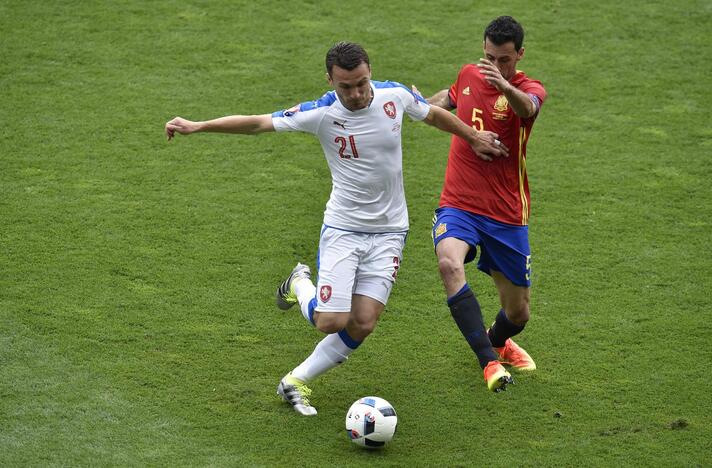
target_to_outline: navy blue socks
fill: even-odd
[[[496,317],[495,321],[489,331],[489,339],[493,347],[499,348],[504,346],[507,339],[520,333],[524,328],[524,326],[515,325],[507,318],[503,309],[501,309]]]
[[[468,284],[465,284],[461,290],[447,300],[452,316],[459,328],[462,334],[479,360],[480,367],[484,369],[489,362],[498,359],[496,354],[492,347],[484,325],[480,306],[474,294],[470,289]]]

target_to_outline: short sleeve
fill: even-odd
[[[274,112],[272,115],[273,124],[276,131],[299,131],[314,134],[316,133],[325,111],[335,100],[334,91],[327,93],[317,100],[301,103],[285,110]]]
[[[535,105],[536,107],[536,115],[538,115],[539,111],[545,100],[547,96],[547,94],[543,86],[540,81],[528,79],[518,88],[523,92],[527,94]]]
[[[449,103],[452,108],[457,108],[457,106],[459,95],[459,85],[460,79],[466,66],[462,66],[464,67],[459,71],[456,81],[451,86],[449,90],[448,95]]]
[[[409,89],[400,83],[392,82],[397,84],[404,108],[405,113],[413,120],[419,121],[426,118],[430,110],[430,105],[423,97]]]
[[[315,134],[320,120],[320,112],[311,111],[303,112],[300,109],[301,103],[289,109],[283,111],[279,111],[272,114],[272,121],[276,131],[300,131]]]

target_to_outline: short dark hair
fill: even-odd
[[[494,44],[499,46],[509,42],[513,42],[516,51],[520,50],[523,44],[524,36],[524,31],[521,25],[512,16],[500,16],[490,23],[485,30],[484,35],[484,40],[488,39]]]
[[[358,67],[361,63],[365,63],[370,66],[369,58],[367,53],[359,44],[343,41],[337,43],[329,49],[326,55],[326,70],[331,77],[333,66],[336,65],[346,70],[352,70]]]

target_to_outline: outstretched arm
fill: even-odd
[[[168,140],[172,139],[176,132],[183,135],[188,135],[193,133],[202,132],[236,133],[245,134],[256,134],[275,130],[272,121],[271,113],[262,115],[236,115],[228,116],[206,121],[191,121],[180,117],[176,117],[165,124],[165,130]]]
[[[429,104],[442,108],[449,111],[454,109],[451,105],[449,97],[449,89],[443,89],[432,96],[426,99]],[[413,87],[416,92],[418,90]]]
[[[448,111],[432,104],[429,113],[423,121],[428,124],[446,132],[456,135],[466,140],[481,159],[491,161],[493,157],[508,157],[508,150],[498,139],[498,134],[487,131],[478,131],[462,122],[459,118]]]

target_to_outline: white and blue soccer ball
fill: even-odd
[[[389,402],[382,398],[370,396],[361,398],[352,404],[347,413],[345,423],[347,434],[355,444],[369,448],[379,448],[383,446],[393,438],[397,425],[397,416],[394,408]]]

